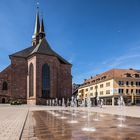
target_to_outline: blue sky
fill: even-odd
[[[66,59],[73,64],[72,71],[73,78],[73,82],[79,83],[83,83],[83,80],[100,73],[113,68],[131,68],[140,69],[140,1],[138,0],[58,0],[40,0],[40,6],[41,12],[44,18],[45,22],[46,37],[52,48]],[[36,6],[35,3],[36,0],[1,0],[0,3],[0,71],[2,71],[6,66],[10,64],[10,60],[7,56],[15,52],[23,49],[31,45],[31,37],[33,33],[34,27]]]

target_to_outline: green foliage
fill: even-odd
[[[23,103],[19,100],[14,100],[9,103],[12,105],[21,105]]]

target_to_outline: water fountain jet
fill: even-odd
[[[90,119],[90,112],[91,104],[90,95],[88,93],[87,102],[87,123],[86,127],[82,128],[82,131],[91,132],[97,131],[96,130],[95,128],[90,126],[90,122],[91,124]]]
[[[125,103],[124,100],[122,96],[121,95],[118,99],[118,103],[120,114],[120,116],[116,119],[120,121],[118,125],[118,127],[126,127],[126,125],[124,123],[126,119],[125,118],[125,109],[124,111],[125,107]]]

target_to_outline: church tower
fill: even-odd
[[[72,65],[62,57],[53,50],[46,39],[46,35],[45,30],[43,17],[40,21],[39,11],[39,7],[37,7],[37,11],[36,15],[34,32],[32,38],[32,46],[25,49],[10,55],[11,63],[12,79],[11,84],[12,82],[11,90],[13,98],[18,99],[16,98],[23,100],[23,99],[27,101],[27,104],[46,104],[46,100],[49,99],[53,99],[57,98],[59,99],[66,98],[70,98],[72,93],[72,82],[71,69]]]
[[[39,42],[39,37],[40,27],[40,23],[39,10],[38,9],[40,8],[37,8],[36,18],[35,25],[34,33],[32,37],[32,46],[36,46]]]
[[[40,23],[40,19],[39,10],[39,6],[38,4],[37,9],[36,17],[35,24],[34,33],[32,37],[32,46],[36,47],[40,40],[44,38],[45,36],[44,22],[43,17]]]
[[[47,99],[60,98],[58,99],[64,98],[68,98],[71,96],[72,90],[72,84],[71,67],[72,65],[64,59],[54,51],[53,51],[45,37],[46,37],[44,23],[43,17],[40,22],[39,11],[38,9],[36,16],[35,26],[34,33],[32,40],[32,43],[33,49],[30,53],[30,55],[27,59],[28,65],[27,88],[27,103],[30,104],[45,104]]]

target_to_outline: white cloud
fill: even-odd
[[[125,63],[130,64],[129,61],[133,62],[132,61],[133,58],[134,62],[139,58],[140,60],[140,54],[126,54],[128,55],[121,56],[117,58],[114,60],[113,61],[109,66],[109,67],[113,67],[111,68],[122,66],[123,64],[125,65],[127,64]],[[139,65],[140,65],[140,64],[139,63]]]

